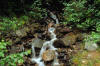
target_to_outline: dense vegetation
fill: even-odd
[[[71,27],[72,29],[75,28],[79,29],[83,31],[91,33],[90,34],[90,36],[94,42],[96,42],[100,41],[100,6],[100,0],[72,0],[68,1],[64,0],[55,0],[57,1],[51,0],[10,0],[4,1],[6,0],[1,0],[0,3],[1,4],[0,7],[0,36],[4,36],[2,38],[0,37],[0,66],[5,66],[6,63],[9,66],[16,66],[16,64],[19,64],[24,62],[23,57],[25,55],[27,55],[31,53],[30,50],[24,52],[13,54],[4,55],[7,53],[7,46],[12,45],[8,42],[10,41],[5,41],[5,36],[3,34],[7,34],[12,31],[15,31],[27,24],[31,21],[33,20],[38,22],[40,19],[40,21],[47,17],[48,15],[48,10],[58,12],[62,15],[59,15],[63,18],[59,19],[60,20],[60,24],[65,24],[67,26]],[[57,5],[58,5],[58,7],[54,7]],[[92,40],[88,38],[87,40]]]
[[[64,14],[64,19],[65,19],[63,23],[71,26],[72,28],[77,27],[79,29],[87,31],[90,31],[91,35],[93,41],[97,41],[98,38],[99,40],[100,34],[100,16],[99,18],[100,14],[100,7],[97,7],[100,5],[100,1],[98,0],[93,0],[95,1],[89,0],[84,0],[80,1],[82,0],[77,1],[75,0],[76,1],[71,1],[67,3],[63,2],[65,3],[63,3],[65,7],[63,10],[64,10],[63,16]],[[89,41],[89,38],[88,39]]]

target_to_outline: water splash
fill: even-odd
[[[36,56],[34,45],[32,45],[32,57],[35,58]]]
[[[36,58],[32,57],[31,61],[35,62],[39,65],[37,66],[45,66],[44,62],[42,60],[41,62],[42,58],[40,57],[34,57]]]
[[[56,52],[55,51],[56,56],[53,63],[53,66],[59,66],[59,63],[57,57],[58,57],[58,53]]]

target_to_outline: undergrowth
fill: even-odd
[[[7,51],[7,47],[6,49],[7,45],[10,45],[9,42],[5,42],[3,39],[0,43],[0,66],[17,66],[19,64],[23,64],[24,60],[23,57],[26,55],[30,54],[31,52],[32,51],[28,50],[24,52],[12,54],[6,55]]]

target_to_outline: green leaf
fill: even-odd
[[[18,64],[23,63],[25,61],[23,59],[19,59],[18,62]]]

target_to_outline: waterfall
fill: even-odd
[[[49,50],[54,50],[55,52],[56,57],[54,59],[53,66],[55,65],[59,65],[59,63],[57,59],[58,53],[56,52],[57,48],[54,47],[53,44],[55,40],[57,40],[55,32],[54,34],[55,28],[54,27],[50,27],[49,29],[48,27],[48,31],[50,34],[51,40],[49,41],[44,42],[42,48],[41,49],[38,57],[34,56],[37,55],[35,53],[35,49],[33,44],[32,47],[32,57],[31,61],[37,63],[38,65],[39,66],[45,66],[44,61],[42,61],[42,55],[45,50],[49,47]],[[51,17],[55,19],[56,20],[56,24],[59,24],[57,17],[51,12],[49,13],[51,13]]]

